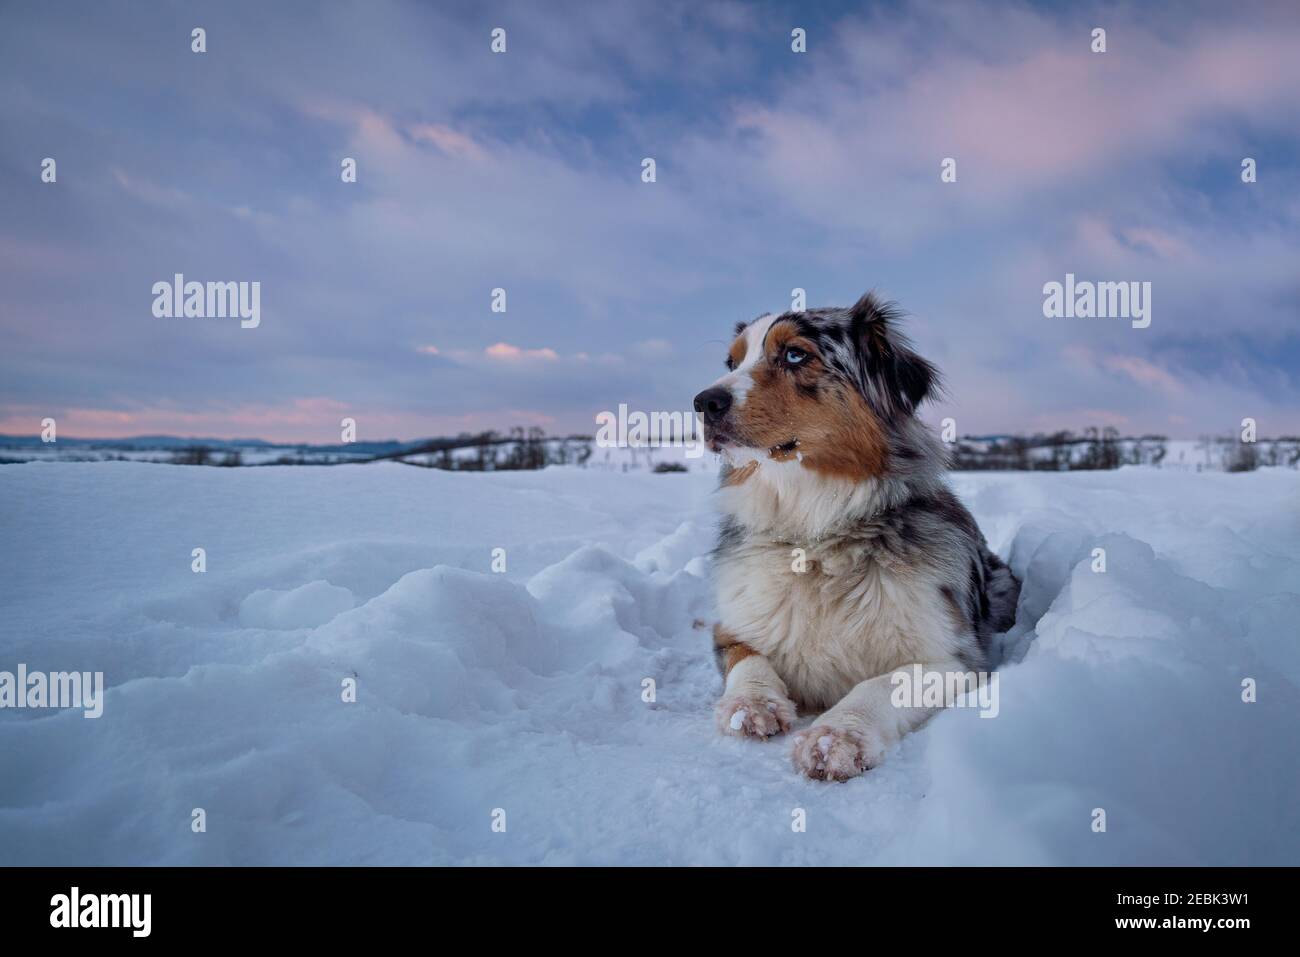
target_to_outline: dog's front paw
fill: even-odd
[[[715,714],[719,730],[726,735],[766,738],[789,730],[795,718],[795,705],[784,697],[750,694],[725,695],[716,705]]]
[[[823,724],[814,726],[798,734],[794,740],[792,758],[795,769],[810,778],[821,780],[845,781],[877,765],[882,757],[883,749],[875,746],[868,736],[858,731]]]

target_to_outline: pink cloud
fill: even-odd
[[[733,115],[734,132],[757,135],[748,152],[765,176],[789,189],[795,200],[860,187],[864,179],[938,182],[940,159],[953,156],[958,164],[957,196],[969,182],[972,196],[994,201],[1036,182],[1057,182],[1062,176],[1099,171],[1112,163],[1204,147],[1206,127],[1226,115],[1250,118],[1265,126],[1285,129],[1300,79],[1300,20],[1258,26],[1249,17],[1213,23],[1172,38],[1113,14],[1107,18],[1109,52],[1091,53],[1088,30],[1027,11],[1008,24],[997,8],[974,4],[970,10],[931,6],[910,18],[896,17],[865,25],[841,24],[827,40],[835,50],[814,63],[808,75],[775,101],[742,106]],[[903,50],[914,31],[954,39],[931,57],[863,56],[862,47],[875,49],[892,39]],[[963,27],[976,34],[957,41]]]
[[[407,133],[415,142],[432,144],[442,152],[450,155],[476,159],[486,158],[486,151],[471,137],[444,124],[422,123],[408,127]]]
[[[112,172],[114,179],[125,192],[140,201],[168,209],[183,209],[191,206],[194,202],[192,197],[185,192],[174,187],[163,186],[129,174],[118,168],[114,168]]]
[[[1140,357],[1128,355],[1111,355],[1103,358],[1103,364],[1107,369],[1121,373],[1141,385],[1152,387],[1171,394],[1181,394],[1184,390],[1182,383],[1167,371]]]
[[[21,238],[0,234],[0,259],[8,269],[18,272],[54,276],[64,276],[75,270],[85,270],[95,266],[95,257],[61,244],[29,238]]]
[[[1080,423],[1072,429],[1077,430],[1093,426],[1111,426],[1124,431],[1132,422],[1128,416],[1113,410],[1093,408],[1067,408],[1047,414],[1034,415],[1029,420],[1033,428],[1040,431],[1050,432],[1069,427],[1069,423]]]
[[[484,354],[491,359],[506,361],[541,360],[548,361],[556,361],[559,357],[558,353],[549,347],[534,349],[523,349],[517,346],[503,342],[499,342],[485,348]]]
[[[453,415],[428,415],[407,410],[361,407],[323,397],[304,397],[280,404],[252,404],[194,409],[158,406],[121,409],[72,407],[59,409],[11,406],[0,408],[0,434],[38,435],[43,417],[54,417],[60,438],[107,439],[156,434],[223,439],[257,438],[287,443],[337,444],[341,439],[341,418],[356,419],[358,440],[411,439],[523,425],[552,426],[556,420],[549,413],[534,409],[479,410]]]
[[[412,123],[402,127],[383,111],[367,105],[327,100],[309,100],[300,104],[300,109],[307,115],[353,128],[354,146],[383,155],[396,155],[409,148],[410,143],[431,145],[443,154],[453,157],[481,160],[489,157],[485,147],[468,134],[444,123],[426,122]]]
[[[1072,343],[1062,348],[1061,353],[1070,363],[1092,372],[1106,371],[1119,374],[1142,386],[1158,390],[1172,396],[1183,395],[1187,390],[1182,381],[1167,370],[1144,358],[1135,355],[1113,354],[1101,355],[1086,345]]]
[[[1081,252],[1108,263],[1132,263],[1134,250],[1139,250],[1156,259],[1187,265],[1198,262],[1201,258],[1191,244],[1167,230],[1152,226],[1130,227],[1118,227],[1097,216],[1088,215],[1080,218],[1075,228],[1076,245]]]

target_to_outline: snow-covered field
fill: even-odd
[[[803,781],[789,767],[788,744],[720,738],[710,712],[720,686],[703,622],[710,620],[711,475],[550,468],[542,472],[452,473],[388,464],[326,468],[202,469],[119,462],[0,467],[0,669],[103,671],[109,688],[99,720],[75,711],[0,710],[0,864],[613,863],[1300,864],[1300,478],[1294,470],[1197,474],[1128,467],[1115,472],[958,474],[952,482],[1025,585],[996,720],[954,709],[906,740],[882,767],[844,785]],[[192,572],[192,549],[202,547],[208,570]],[[1106,549],[1106,572],[1090,570],[1096,547]],[[1245,678],[1255,679],[1258,701],[1242,702]],[[506,573],[491,570],[495,548],[505,549]],[[205,810],[206,832],[191,830],[194,808]],[[1093,832],[1094,808],[1106,810],[1106,832]],[[794,809],[806,811],[806,832],[791,830]],[[356,703],[342,701],[347,678],[356,679]],[[655,701],[643,701],[643,680],[655,680]],[[494,810],[505,811],[505,832],[493,831]]]

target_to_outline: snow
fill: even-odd
[[[326,624],[343,612],[353,608],[356,602],[351,590],[335,586],[324,580],[317,580],[289,590],[264,589],[253,592],[240,603],[238,618],[242,627],[275,630],[292,630],[305,627],[314,628]]]
[[[905,740],[880,767],[842,785],[803,780],[790,769],[790,734],[761,742],[721,736],[711,715],[721,687],[709,640],[712,475],[556,467],[537,472],[455,473],[386,464],[214,470],[111,461],[0,467],[0,669],[104,671],[104,716],[86,721],[80,712],[0,709],[0,864],[807,864],[1294,864],[1300,862],[1298,719],[1300,712],[1300,475],[1288,468],[1233,474],[1127,467],[1113,472],[956,474],[953,485],[1025,584],[1018,624],[1006,637],[997,719],[954,708]],[[206,549],[206,573],[190,570],[195,547]],[[1242,702],[1245,678],[1255,679],[1258,701]],[[194,808],[206,811],[206,832],[191,830]],[[1095,548],[1105,548],[1106,571],[1093,572]],[[1096,808],[1106,811],[1106,832],[1092,831]],[[505,833],[492,830],[494,809],[505,811]],[[496,548],[505,549],[506,571],[492,571]],[[791,829],[799,808],[806,812],[806,831]]]

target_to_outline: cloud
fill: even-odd
[[[416,143],[431,143],[441,151],[447,154],[481,160],[487,157],[482,147],[469,136],[448,126],[441,124],[422,123],[414,125],[407,130],[409,134]]]
[[[502,422],[554,428],[558,421],[544,410],[513,407],[481,412],[431,416],[424,412],[370,405],[359,407],[325,397],[300,397],[281,404],[233,403],[206,408],[189,408],[138,406],[127,409],[101,408],[10,408],[0,419],[0,434],[35,436],[40,432],[42,418],[53,415],[61,438],[115,438],[160,434],[200,438],[256,438],[290,444],[301,443],[336,444],[342,441],[342,418],[356,419],[359,440],[375,441],[477,432],[502,428]]]
[[[171,210],[186,209],[193,206],[193,198],[184,191],[174,187],[166,187],[138,179],[119,169],[113,169],[112,174],[115,181],[127,194],[143,202]]]
[[[545,347],[534,349],[525,349],[503,342],[499,342],[485,348],[484,353],[488,358],[507,362],[528,361],[533,360],[556,361],[560,356],[551,348]]]
[[[1108,369],[1122,373],[1141,385],[1149,386],[1175,396],[1183,395],[1185,390],[1178,380],[1167,371],[1140,357],[1115,355],[1106,357],[1103,361],[1104,366]]]
[[[651,360],[660,360],[672,357],[675,352],[673,344],[668,340],[660,338],[653,338],[638,342],[633,345],[632,350],[639,357]]]

